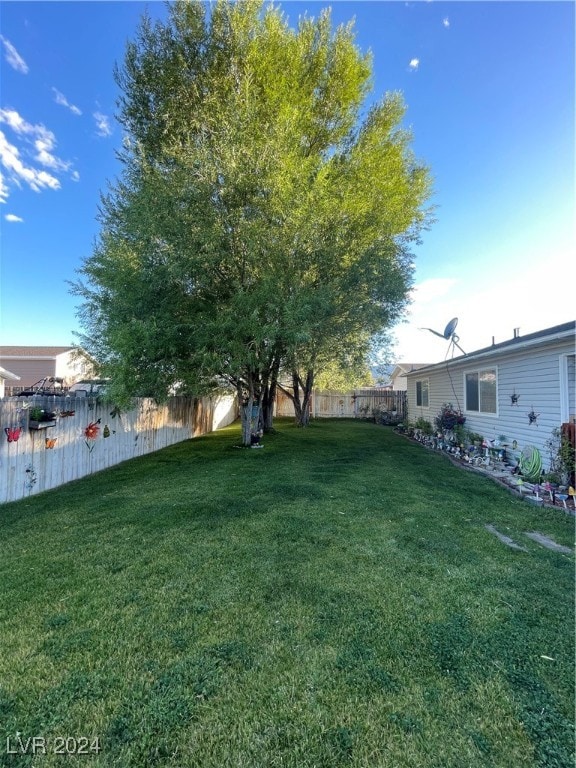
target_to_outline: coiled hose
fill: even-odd
[[[539,480],[541,475],[543,466],[540,452],[535,446],[526,446],[521,453],[519,460],[519,464],[521,475],[530,482],[535,482]]]

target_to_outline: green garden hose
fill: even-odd
[[[527,480],[531,482],[537,482],[540,478],[543,469],[541,454],[537,448],[533,446],[526,446],[521,453],[519,460],[519,464],[521,475]]]

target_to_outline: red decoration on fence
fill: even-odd
[[[45,448],[48,449],[53,449],[57,440],[57,438],[46,438],[45,441]]]
[[[91,422],[85,429],[85,437],[89,440],[93,440],[97,439],[100,429],[98,422]]]
[[[8,442],[17,442],[20,436],[22,429],[21,427],[8,427],[4,430],[6,434]]]

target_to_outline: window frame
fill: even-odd
[[[416,380],[415,385],[415,391],[416,407],[421,408],[430,408],[430,381],[428,377],[424,379]],[[424,391],[426,392],[426,402],[424,405],[422,396]],[[421,385],[426,384],[425,390]],[[420,395],[420,403],[419,400],[419,393]]]
[[[499,413],[499,374],[498,365],[486,365],[488,366],[472,369],[468,369],[463,372],[464,411],[464,412],[472,415],[492,417],[498,417]],[[482,410],[482,404],[481,389],[480,385],[481,381],[481,375],[488,373],[493,373],[495,378],[495,411]],[[478,409],[470,408],[468,402],[468,376],[477,375],[477,389]]]

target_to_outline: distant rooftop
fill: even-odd
[[[55,357],[60,354],[67,352],[75,348],[74,346],[8,346],[2,345],[0,348],[0,358],[13,357]]]

